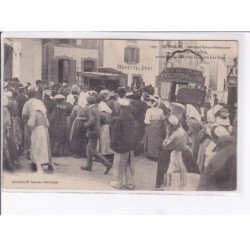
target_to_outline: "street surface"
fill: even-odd
[[[81,170],[80,167],[86,165],[86,158],[60,157],[53,157],[53,164],[55,171],[52,175],[41,171],[37,172],[32,172],[29,165],[30,161],[26,160],[25,156],[20,156],[20,162],[23,167],[14,173],[3,171],[3,188],[20,189],[42,189],[44,190],[49,189],[56,190],[54,189],[63,190],[99,190],[103,191],[108,190],[117,190],[109,185],[109,181],[112,175],[112,169],[110,170],[109,175],[103,175],[106,168],[100,162],[94,162],[92,171],[90,172]],[[156,177],[157,163],[148,159],[144,156],[135,157],[135,174],[134,178],[136,186],[136,190],[154,190]]]

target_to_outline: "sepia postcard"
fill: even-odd
[[[57,35],[53,37],[25,34],[16,36],[2,33],[1,69],[2,75],[1,94],[2,130],[1,145],[2,188],[8,191],[14,190],[95,191],[136,192],[205,191],[234,191],[238,190],[237,173],[237,122],[239,41],[235,39],[214,39],[193,39],[189,38],[175,39],[159,34],[156,39],[138,38],[129,36],[124,38],[112,37],[67,36]]]

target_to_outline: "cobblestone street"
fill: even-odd
[[[30,161],[26,160],[24,156],[21,156],[20,161],[23,167],[14,173],[12,173],[5,171],[3,178],[3,187],[8,188],[17,189],[21,188],[30,189],[48,189],[71,190],[116,190],[109,185],[109,181],[112,175],[112,168],[110,171],[109,175],[104,175],[105,168],[100,162],[94,162],[92,171],[90,172],[81,170],[80,167],[85,165],[86,161],[86,157],[81,159],[70,157],[53,157],[53,163],[55,170],[54,174],[49,174],[41,172],[32,172],[29,165]],[[134,177],[136,186],[136,190],[154,190],[156,177],[157,163],[148,159],[145,156],[135,157],[135,175]]]

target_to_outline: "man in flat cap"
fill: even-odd
[[[89,140],[88,141],[86,153],[87,157],[87,163],[85,167],[81,167],[82,170],[91,171],[92,171],[93,160],[93,156],[94,157],[98,160],[104,165],[106,166],[106,170],[104,174],[108,174],[109,170],[111,169],[112,165],[97,149],[97,143],[100,136],[101,129],[100,120],[100,112],[97,106],[96,105],[96,97],[94,96],[89,96],[87,99],[88,104],[88,108],[87,115],[88,119],[84,126],[87,130],[87,136]]]

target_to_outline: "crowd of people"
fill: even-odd
[[[71,156],[78,158],[86,158],[86,164],[80,168],[84,171],[92,171],[92,167],[95,161],[100,161],[106,168],[103,174],[108,174],[112,168],[110,184],[114,188],[132,190],[136,188],[133,177],[135,173],[134,165],[135,157],[143,155],[157,162],[157,174],[155,188],[159,189],[166,185],[166,174],[182,172],[197,174],[201,176],[197,190],[236,190],[236,119],[232,125],[229,118],[230,114],[223,103],[216,102],[212,105],[206,103],[201,107],[195,105],[164,101],[155,93],[153,87],[148,87],[143,84],[131,88],[119,87],[116,92],[105,89],[99,92],[88,90],[85,84],[70,85],[66,83],[60,85],[39,80],[34,84],[21,84],[18,79],[12,79],[4,84],[3,103],[3,168],[9,171],[17,171],[22,167],[19,162],[19,157],[25,154],[30,161],[31,170],[50,173],[55,172],[52,157]]]

